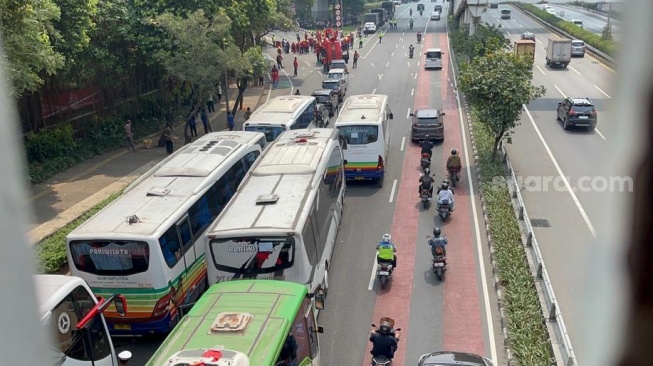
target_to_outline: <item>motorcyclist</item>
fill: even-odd
[[[430,140],[430,136],[426,135],[424,139],[425,140],[422,140],[420,144],[421,146],[421,155],[426,154],[424,153],[428,154],[429,159],[429,163],[430,162],[432,154],[433,144]]]
[[[373,347],[370,353],[371,353],[373,357],[383,356],[391,360],[392,360],[398,345],[397,339],[390,324],[385,322],[380,325],[379,330],[370,332],[370,336],[369,340],[373,343]]]
[[[449,174],[453,174],[452,173],[453,170],[460,171],[462,167],[461,160],[459,155],[457,149],[454,148],[451,150],[451,154],[448,159],[446,165]],[[459,179],[459,177],[457,177],[457,182]]]
[[[424,169],[424,173],[419,179],[419,183],[420,183],[419,187],[418,192],[421,196],[421,190],[424,189],[428,189],[430,193],[429,192],[429,197],[431,197],[433,193],[433,188],[434,178],[430,175],[430,171],[429,167]]]
[[[418,43],[421,41],[422,37],[421,31],[418,31],[417,35],[417,39]]]
[[[411,30],[412,29],[414,24],[414,20],[412,18],[409,20],[409,24]]]
[[[447,180],[443,181],[441,186],[438,190],[437,192],[438,196],[437,202],[438,208],[439,209],[440,204],[445,203],[443,202],[448,201],[449,205],[450,211],[454,211],[454,194],[453,189],[452,191],[449,187]]]
[[[446,246],[448,243],[448,239],[441,235],[441,228],[437,227],[433,229],[433,237],[429,238],[428,243],[431,248],[431,252],[433,257],[437,256],[436,255],[436,248],[438,247],[442,248],[442,252],[445,257],[446,262]]]
[[[409,13],[409,14],[411,17],[413,12],[412,8],[410,8]]]
[[[392,263],[393,269],[397,267],[396,260],[396,246],[392,243],[390,234],[384,234],[382,239],[376,247],[377,251],[377,264],[386,263]]]
[[[409,49],[409,53],[411,57],[412,57],[412,56],[414,52],[414,46],[411,44],[410,43]]]

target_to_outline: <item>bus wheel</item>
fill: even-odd
[[[378,188],[382,188],[384,183],[384,178],[382,177],[377,180],[377,186]]]

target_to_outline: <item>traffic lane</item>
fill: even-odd
[[[584,295],[580,290],[585,280],[585,270],[587,264],[588,254],[592,247],[593,237],[571,196],[565,189],[550,189],[545,191],[534,187],[522,188],[521,193],[532,224],[543,223],[550,227],[533,227],[557,300],[573,345],[583,341],[583,332],[579,325],[584,313],[582,307]],[[540,140],[528,117],[524,116],[521,126],[517,127],[513,143],[506,146],[516,175],[538,177],[558,177],[558,172]],[[540,220],[547,220],[545,224]]]
[[[559,14],[563,13],[564,14],[561,18],[568,21],[575,19],[582,20],[584,29],[585,29],[597,34],[601,34],[604,28],[607,24],[607,16],[602,16],[594,13],[584,12],[565,6],[555,5],[557,6],[553,6],[554,10]],[[611,18],[610,22],[614,33],[620,33],[620,23]]]

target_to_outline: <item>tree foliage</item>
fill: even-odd
[[[510,143],[513,130],[519,123],[524,105],[535,99],[544,95],[546,90],[543,86],[533,86],[531,80],[532,73],[530,69],[531,65],[527,58],[517,56],[512,53],[499,50],[474,59],[469,63],[463,65],[459,79],[460,87],[472,105],[476,107],[479,119],[488,126],[494,135],[494,145],[495,153],[504,137]]]
[[[457,29],[451,33],[452,43],[456,52],[460,53],[466,56],[468,60],[472,60],[477,57],[482,57],[497,50],[506,49],[510,46],[510,40],[505,38],[499,26],[489,25],[485,24],[478,24],[473,35],[469,37],[469,25],[464,26]]]
[[[98,0],[54,0],[61,11],[61,16],[53,24],[55,30],[54,45],[55,49],[63,55],[66,59],[65,65],[67,69],[77,69],[81,61],[80,56],[84,52],[90,41],[90,34],[95,27],[94,17],[97,15],[97,6]]]
[[[13,82],[13,95],[18,96],[24,93],[37,90],[44,82],[39,74],[43,72],[50,75],[55,73],[64,66],[64,57],[54,49],[51,40],[55,35],[53,24],[60,16],[60,9],[55,3],[49,0],[0,0],[0,23],[4,37],[3,44],[6,54],[0,61],[8,72]]]

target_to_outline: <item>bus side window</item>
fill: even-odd
[[[168,229],[159,239],[159,243],[165,260],[169,268],[173,268],[176,263],[181,259],[181,250],[179,242],[179,238],[177,234],[177,229],[176,225]]]
[[[189,210],[189,217],[191,222],[192,232],[195,237],[198,237],[209,225],[215,217],[212,213],[209,206],[209,197],[211,193],[211,190],[208,190]]]
[[[302,234],[302,238],[310,264],[314,266],[317,262],[317,236],[313,229],[312,221],[314,220],[314,214],[309,215]]]
[[[245,169],[247,172],[255,162],[258,157],[261,154],[257,151],[254,151],[249,153],[242,159]]]
[[[182,221],[178,222],[177,227],[183,250],[184,255],[192,247],[193,241],[194,243],[191,228],[188,217],[185,217]]]

